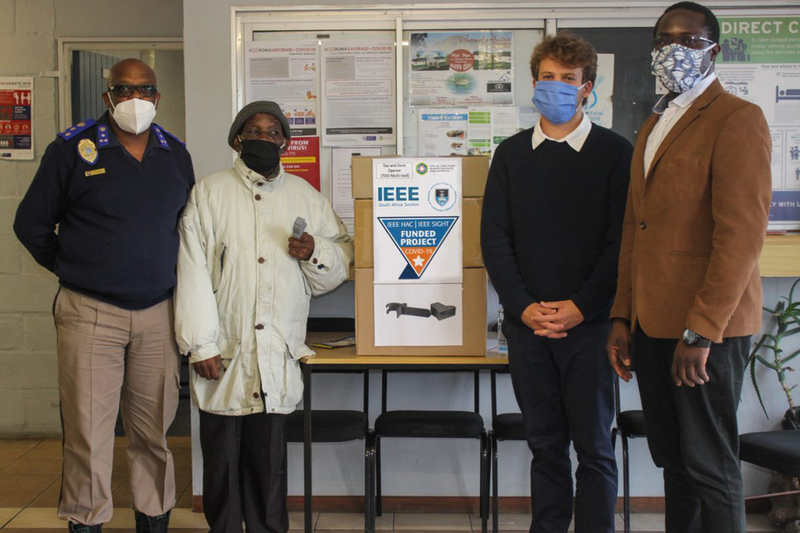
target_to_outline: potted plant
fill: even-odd
[[[785,430],[800,430],[800,406],[795,406],[792,393],[798,384],[790,385],[787,379],[787,373],[795,372],[789,363],[800,355],[800,349],[787,354],[784,350],[783,340],[800,333],[800,301],[794,301],[794,291],[800,282],[799,278],[791,286],[788,297],[782,297],[773,309],[766,307],[762,308],[775,319],[775,328],[763,334],[754,347],[748,359],[751,379],[762,409],[769,420],[757,380],[756,367],[760,364],[773,371],[786,397],[789,407],[782,418],[781,427]],[[785,526],[786,533],[800,532],[800,496],[796,494],[789,497],[773,498],[769,518],[776,524]],[[790,492],[800,490],[800,481],[796,478],[773,472],[773,479],[768,491],[776,493]]]

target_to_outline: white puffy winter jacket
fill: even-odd
[[[284,172],[283,168],[274,180],[268,181],[237,159],[233,168],[208,176],[197,183],[183,212],[180,224],[180,245],[177,270],[178,280],[175,295],[175,331],[181,353],[189,354],[191,364],[221,354],[224,370],[219,381],[206,380],[192,371],[191,386],[193,399],[200,410],[221,415],[243,415],[265,411],[283,414],[292,412],[301,399],[303,388],[298,358],[315,354],[305,345],[306,327],[310,298],[334,289],[346,279],[353,256],[352,241],[327,199],[301,178]],[[288,255],[288,241],[296,217],[303,217],[316,244],[313,254],[307,261],[299,261]]]

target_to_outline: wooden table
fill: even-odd
[[[500,358],[490,358],[483,355],[477,356],[358,356],[354,346],[332,349],[313,348],[318,354],[314,357],[305,357],[300,360],[304,383],[304,497],[305,529],[306,533],[312,533],[312,436],[311,416],[312,394],[312,373],[317,372],[321,373],[360,370],[411,370],[415,371],[478,370],[502,370],[507,368],[507,360]],[[312,343],[345,337],[348,333],[309,333],[307,342]],[[375,524],[369,524],[368,517],[370,510],[367,508],[365,530],[370,533]]]

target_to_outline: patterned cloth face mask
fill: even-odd
[[[651,71],[670,92],[677,93],[682,93],[689,90],[708,73],[712,64],[710,60],[703,70],[706,55],[717,43],[713,43],[708,47],[700,50],[694,49],[678,44],[671,44],[652,51]]]

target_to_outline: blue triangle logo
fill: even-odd
[[[398,279],[420,279],[454,226],[459,217],[452,216],[450,217],[378,217],[379,221],[408,263]]]

